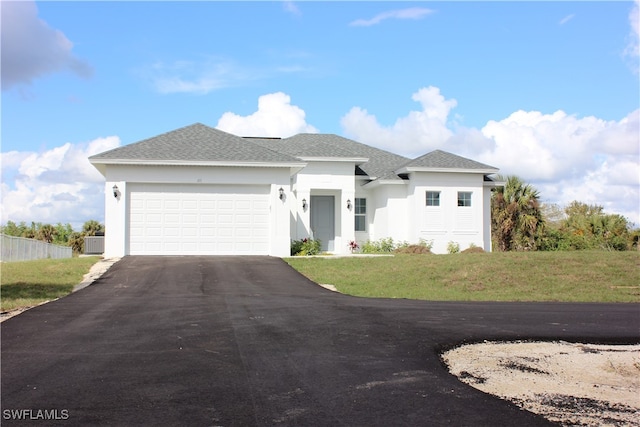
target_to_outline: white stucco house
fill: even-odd
[[[497,168],[439,150],[413,160],[339,136],[327,134],[300,134],[287,138],[258,138],[237,136],[198,123],[93,156],[88,159],[105,176],[105,256],[146,255],[233,254],[289,256],[291,241],[310,237],[321,240],[323,250],[338,254],[349,253],[349,243],[386,238],[413,243],[422,239],[433,242],[433,252],[445,253],[449,242],[457,242],[462,250],[473,244],[491,251],[490,202],[491,189],[498,184],[490,176],[498,172]]]

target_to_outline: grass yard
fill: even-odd
[[[65,259],[48,259],[29,261],[12,262],[0,264],[0,309],[2,312],[20,308],[34,306],[46,301],[58,298],[67,295],[72,291],[73,287],[81,282],[83,277],[101,257],[77,257]]]
[[[633,251],[623,252],[573,251],[569,252],[527,252],[462,253],[447,255],[427,254],[423,255],[399,254],[393,257],[373,257],[319,258],[294,257],[285,259],[291,266],[315,282],[334,285],[341,293],[365,297],[402,298],[441,301],[553,301],[576,302],[640,302],[640,253]]]

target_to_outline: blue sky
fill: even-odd
[[[103,179],[86,160],[87,156],[197,122],[242,135],[285,136],[301,132],[334,133],[411,157],[440,148],[496,166],[505,174],[516,174],[538,187],[545,202],[563,204],[576,200],[603,205],[607,212],[622,214],[640,224],[638,2],[109,2],[2,2],[2,224],[8,220],[80,224],[89,219],[103,220]]]

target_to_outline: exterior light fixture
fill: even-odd
[[[117,186],[118,185],[114,185],[112,189],[113,189],[113,193],[114,197],[115,198],[117,199],[119,194],[119,190]]]
[[[351,210],[352,206],[351,200],[349,198],[347,201],[347,209],[350,210]]]
[[[307,204],[306,198],[303,198],[302,201],[302,206],[303,210],[307,210],[306,209],[308,205]]]
[[[284,199],[284,190],[281,186],[281,188],[279,188],[279,199],[282,200]]]

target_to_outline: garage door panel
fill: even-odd
[[[223,228],[219,229],[218,235],[222,238],[228,238],[233,237],[233,229],[229,228]]]
[[[180,201],[178,200],[165,200],[165,206],[164,204],[165,210],[179,210],[180,208]]]
[[[270,246],[269,195],[269,186],[241,186],[130,184],[129,235],[129,252],[134,255],[151,254],[268,254]]]
[[[146,208],[149,209],[155,209],[160,210],[164,207],[163,206],[162,200],[158,199],[150,199],[147,201]]]
[[[221,200],[218,202],[219,208],[222,212],[224,210],[228,211],[232,211],[234,207],[233,204],[234,203],[230,200]]]

